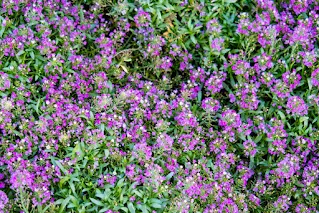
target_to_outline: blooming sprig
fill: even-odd
[[[318,40],[319,4],[314,0],[289,1],[257,0],[254,5],[243,1],[182,1],[178,3],[157,1],[113,1],[112,5],[104,1],[95,2],[78,0],[48,1],[5,0],[1,2],[0,14],[0,212],[127,212],[262,212],[318,212],[319,190],[318,175],[319,166],[318,149],[319,133],[317,120],[319,97]]]
[[[287,113],[291,113],[292,115],[301,116],[306,115],[308,111],[308,107],[304,101],[304,100],[297,96],[292,96],[288,98],[287,105]]]

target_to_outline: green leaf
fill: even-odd
[[[196,44],[197,44],[197,41],[194,35],[191,35],[190,37],[193,43]]]
[[[254,157],[250,156],[250,159],[249,168],[254,169],[255,165],[254,167]]]
[[[32,50],[30,53],[31,58],[34,60],[35,58],[34,52]]]
[[[309,119],[309,117],[304,117],[306,116],[300,118],[300,123],[301,123]]]
[[[105,158],[108,158],[110,153],[108,149],[106,149],[104,150],[105,156]]]
[[[148,213],[149,212],[146,207],[145,205],[142,205],[138,208],[143,211],[141,212],[143,213]]]
[[[143,195],[137,190],[133,190],[133,194],[134,193],[141,198],[143,198]]]
[[[89,198],[93,203],[99,206],[104,206],[104,204],[100,201],[93,198]]]
[[[69,202],[71,198],[72,197],[67,197],[67,198],[63,200],[59,210],[59,213],[62,213],[67,211],[64,211],[65,208]]]
[[[5,30],[5,27],[1,27],[0,33],[0,37],[2,37]]]
[[[258,165],[265,165],[263,166],[268,167],[269,166],[269,162],[267,161],[261,161],[263,162],[259,162]]]
[[[151,207],[158,209],[162,208],[163,207],[159,204],[157,203],[153,203],[152,202]]]
[[[312,88],[311,78],[308,78],[307,81],[309,89],[310,92]]]
[[[198,93],[197,99],[200,104],[202,100],[202,92],[201,89]]]
[[[244,141],[246,141],[246,138],[244,134],[239,134],[239,136],[238,134],[239,138],[243,140]]]
[[[77,207],[75,204],[71,203],[69,203],[67,207],[68,208],[72,208]]]
[[[255,139],[254,142],[257,143],[263,138],[263,134],[258,135]]]
[[[236,0],[227,0],[224,2],[231,3],[236,3],[238,1]]]
[[[19,56],[23,54],[24,53],[26,52],[24,50],[20,50],[16,55],[17,56]]]
[[[231,90],[226,83],[223,82],[222,84],[224,89],[228,92],[232,94],[232,91]]]
[[[128,212],[128,209],[125,207],[121,207],[120,209],[124,211],[126,213]]]
[[[80,16],[81,21],[84,20],[84,15],[83,10],[79,10]]]
[[[282,121],[285,123],[286,119],[286,118],[283,112],[279,111],[276,112],[279,114],[279,115]]]
[[[90,111],[90,120],[93,121],[94,121],[94,115],[92,111]]]
[[[38,115],[39,113],[40,103],[41,99],[38,99],[35,109],[37,113]]]
[[[59,185],[60,183],[60,187],[62,187],[64,183],[70,179],[70,178],[71,177],[67,176],[61,179],[60,180]]]
[[[154,198],[152,198],[149,200],[151,203],[155,203],[162,204],[162,201],[160,199]]]
[[[18,136],[22,136],[23,135],[19,132],[15,130],[13,130],[13,133]]]
[[[110,208],[104,208],[100,210],[99,213],[104,213],[108,210],[110,210]]]
[[[130,202],[128,204],[128,208],[130,212],[131,213],[135,213],[135,209],[134,205]]]
[[[167,181],[171,179],[173,177],[174,173],[175,172],[171,172],[165,177]]]
[[[74,194],[75,195],[76,195],[74,183],[71,181],[69,183],[71,189]]]
[[[123,186],[124,184],[124,179],[123,178],[119,180],[117,184],[117,188],[118,186],[119,188]]]

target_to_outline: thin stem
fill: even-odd
[[[24,204],[24,199],[22,194],[23,192],[21,187],[19,187],[20,197],[21,204],[23,209],[24,213],[28,213],[28,209],[27,208]]]
[[[138,50],[140,50],[140,48],[133,48],[131,49],[125,49],[120,51],[114,55],[114,57],[119,56],[117,55],[121,54],[125,52],[128,52]]]

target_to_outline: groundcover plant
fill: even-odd
[[[315,0],[256,0],[91,0],[0,0],[0,212],[41,213],[85,213],[89,212],[106,213],[208,213],[267,212],[272,213],[295,212],[319,212],[319,154],[318,150],[319,130],[319,65],[318,60],[319,2]]]

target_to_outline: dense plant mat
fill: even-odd
[[[135,0],[91,0],[0,0],[0,212],[49,213],[67,212],[80,213],[96,212],[101,213],[177,213],[298,212],[317,212],[319,208],[319,155],[318,150],[319,128],[319,69],[318,58],[319,2],[314,0],[286,1],[256,0]]]

